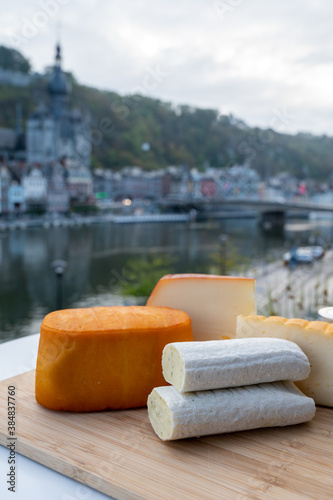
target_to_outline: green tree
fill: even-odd
[[[133,296],[141,299],[145,301],[150,295],[158,280],[163,276],[172,272],[174,263],[174,259],[167,254],[157,256],[147,255],[140,258],[131,259],[123,270],[121,278],[116,285],[117,291],[121,293],[124,296]]]
[[[201,109],[185,105],[174,106],[170,103],[140,95],[128,95],[122,96],[114,92],[97,89],[79,84],[73,75],[69,74],[73,89],[70,99],[70,105],[90,113],[92,129],[94,133],[92,143],[93,168],[102,167],[114,170],[130,165],[136,165],[148,170],[160,169],[169,165],[178,165],[183,164],[200,169],[206,164],[220,168],[251,159],[251,164],[264,178],[285,171],[301,179],[306,175],[318,181],[332,181],[333,138],[325,135],[319,136],[301,133],[293,135],[279,133],[275,131],[249,127],[242,121],[231,115],[219,115],[215,109]],[[0,127],[15,127],[15,107],[17,102],[22,103],[23,115],[25,120],[41,99],[47,101],[46,85],[47,75],[33,81],[30,86],[22,88],[6,85],[0,85]],[[0,46],[0,66],[11,69],[29,72],[31,68],[28,60],[16,50]],[[150,143],[150,151],[142,151],[142,142]],[[268,142],[263,142],[262,137],[269,138]]]
[[[0,67],[1,67],[7,70],[18,71],[26,74],[31,71],[31,66],[29,60],[24,57],[20,52],[14,49],[6,47],[7,46],[0,45]]]

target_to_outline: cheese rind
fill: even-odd
[[[233,339],[221,341],[191,342],[172,343],[165,346],[162,356],[162,367],[165,380],[173,385],[180,392],[198,391],[257,384],[285,380],[295,381],[307,378],[310,372],[310,364],[302,350],[293,342],[281,339],[255,338],[247,339]]]
[[[153,387],[164,383],[161,365],[162,350],[166,344],[175,341],[189,341],[193,339],[190,319],[186,313],[168,308],[150,308],[142,306],[125,307],[102,307],[56,311],[46,316],[42,323],[37,360],[35,389],[37,402],[50,409],[73,411],[96,411],[106,409],[121,409],[146,406],[147,398]]]
[[[315,400],[316,404],[333,407],[333,324],[319,321],[314,321],[310,322],[302,319],[287,319],[283,317],[274,316],[268,317],[255,315],[249,316],[240,316],[237,319],[237,338],[262,337],[279,338],[293,341],[301,348],[309,360],[311,368],[310,374],[308,378],[302,381],[296,382],[297,387],[305,394]]]
[[[293,425],[311,420],[315,413],[315,405],[313,400],[303,395],[292,382],[275,382],[275,383],[256,385],[211,391],[193,392],[180,394],[173,386],[156,387],[148,397],[148,415],[153,428],[157,435],[165,441],[260,428],[265,427]]]
[[[236,321],[237,315],[242,314],[248,315],[256,313],[255,286],[255,280],[249,278],[195,274],[176,274],[165,276],[158,281],[147,302],[147,306],[167,306],[185,311],[191,318],[194,341],[209,340],[220,340],[226,338],[236,338]]]

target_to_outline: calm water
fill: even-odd
[[[264,237],[254,220],[232,220],[203,223],[175,223],[123,225],[105,224],[67,228],[33,229],[11,231],[0,234],[0,267],[1,271],[0,294],[0,342],[39,332],[40,321],[49,312],[56,309],[56,278],[50,263],[56,259],[64,259],[69,264],[63,278],[63,308],[93,305],[117,305],[131,302],[119,294],[116,287],[123,279],[130,264],[136,259],[156,255],[171,256],[172,260],[167,272],[220,272],[216,262],[220,254],[219,235],[228,233],[227,253],[239,265],[244,258],[248,262],[266,262],[279,257],[293,244],[308,244],[317,241],[333,242],[333,221],[289,221],[283,237]]]

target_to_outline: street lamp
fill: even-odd
[[[62,277],[67,267],[67,262],[63,260],[59,259],[52,261],[51,265],[56,275],[56,309],[58,310],[62,309]]]
[[[225,234],[221,234],[218,239],[220,244],[220,274],[222,275],[226,275],[227,273],[227,244],[229,237]]]

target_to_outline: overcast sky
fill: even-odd
[[[232,113],[250,124],[294,133],[299,131],[333,135],[333,0],[129,0],[125,1],[101,0],[12,0],[0,6],[0,43],[17,48],[30,60],[35,70],[41,71],[54,60],[54,48],[61,24],[60,35],[63,52],[63,68],[73,72],[80,83],[116,91],[122,94],[138,92],[177,104],[184,103],[200,107],[216,108],[222,113]]]

